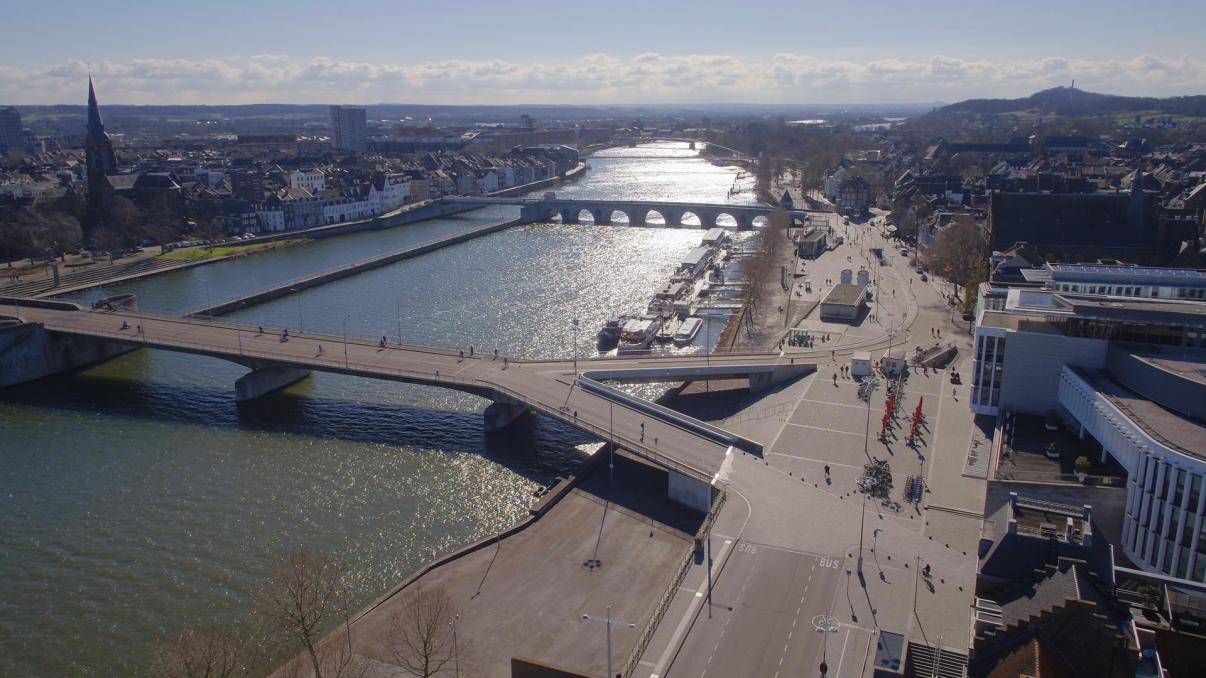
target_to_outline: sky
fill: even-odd
[[[372,103],[478,104],[931,103],[982,97],[1016,97],[1059,84],[1113,94],[1160,96],[1206,94],[1206,15],[1199,1],[1023,0],[979,2],[937,0],[855,1],[708,0],[645,2],[606,0],[416,2],[412,1],[203,0],[190,3],[135,0],[42,3],[12,0],[0,14],[0,104],[84,103],[87,73],[92,72],[102,102],[111,104]]]

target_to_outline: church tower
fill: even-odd
[[[109,185],[106,176],[116,172],[117,164],[112,142],[105,131],[99,110],[91,78],[89,78],[87,129],[85,139],[85,146],[89,205],[103,213],[107,203],[107,196]]]

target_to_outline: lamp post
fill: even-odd
[[[859,551],[857,562],[857,571],[860,576],[860,583],[863,579],[863,556],[864,540],[865,510],[867,494],[860,489],[862,496],[860,520]]]
[[[611,605],[606,606],[607,613],[606,620],[602,619],[594,618],[587,614],[582,615],[583,621],[596,621],[605,622],[607,627],[607,674],[608,678],[614,676],[613,668],[612,631],[612,627],[613,623],[622,625],[628,628],[635,628],[635,624],[616,621],[613,621],[611,615]]]
[[[300,297],[295,297],[297,302],[297,308],[298,312],[299,324],[298,329],[299,333],[304,331],[302,315],[302,307]],[[290,288],[290,292],[296,295],[300,291],[296,288]]]
[[[459,614],[456,614],[453,620],[450,624],[453,632],[454,646],[454,669],[456,678],[459,678],[459,647],[457,639],[457,632],[456,623],[459,618]]]
[[[863,378],[861,383],[866,386],[867,392],[866,398],[867,408],[866,426],[865,430],[864,449],[865,455],[870,459],[868,446],[870,418],[870,406],[871,394],[877,382],[874,376],[869,375]]]
[[[577,352],[577,332],[579,325],[579,319],[575,316],[572,322],[573,328],[572,346],[575,380],[577,379],[578,375]]]

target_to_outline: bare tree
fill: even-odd
[[[958,287],[969,289],[985,279],[987,268],[987,252],[988,240],[986,230],[972,219],[959,219],[940,230],[928,251],[927,257],[932,270],[949,279]]]
[[[260,646],[255,635],[237,627],[216,625],[208,625],[189,628],[179,635],[158,645],[154,651],[148,673],[155,678],[241,678],[252,674],[260,657]]]
[[[404,596],[401,608],[391,619],[390,634],[391,650],[395,659],[404,671],[421,678],[428,678],[437,674],[453,659],[457,652],[453,624],[457,611],[445,589],[441,587],[427,588],[416,584]]]
[[[355,668],[348,616],[348,594],[342,567],[329,559],[301,551],[286,556],[274,567],[270,578],[258,595],[258,609],[267,622],[301,645],[310,663],[314,678],[332,678],[346,675]],[[342,627],[325,640],[321,637],[336,620]]]

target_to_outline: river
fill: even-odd
[[[347,566],[357,609],[432,558],[513,525],[525,515],[535,489],[574,467],[587,436],[539,418],[530,430],[486,438],[479,399],[452,391],[321,374],[256,403],[235,407],[232,383],[246,370],[226,361],[143,349],[73,375],[59,376],[0,392],[0,675],[138,675],[154,642],[195,623],[243,619],[249,596],[277,558],[298,548],[331,555]],[[595,331],[609,314],[639,310],[701,236],[700,230],[545,224],[515,228],[240,311],[230,320],[356,336],[538,356],[592,355]],[[132,291],[145,311],[170,313],[513,215],[512,208],[492,208],[389,230],[350,235],[118,285],[72,297],[82,301]],[[557,189],[559,194],[590,198],[693,200],[753,204],[752,181],[735,181],[737,170],[710,165],[684,144],[663,143],[596,154],[585,178]]]

